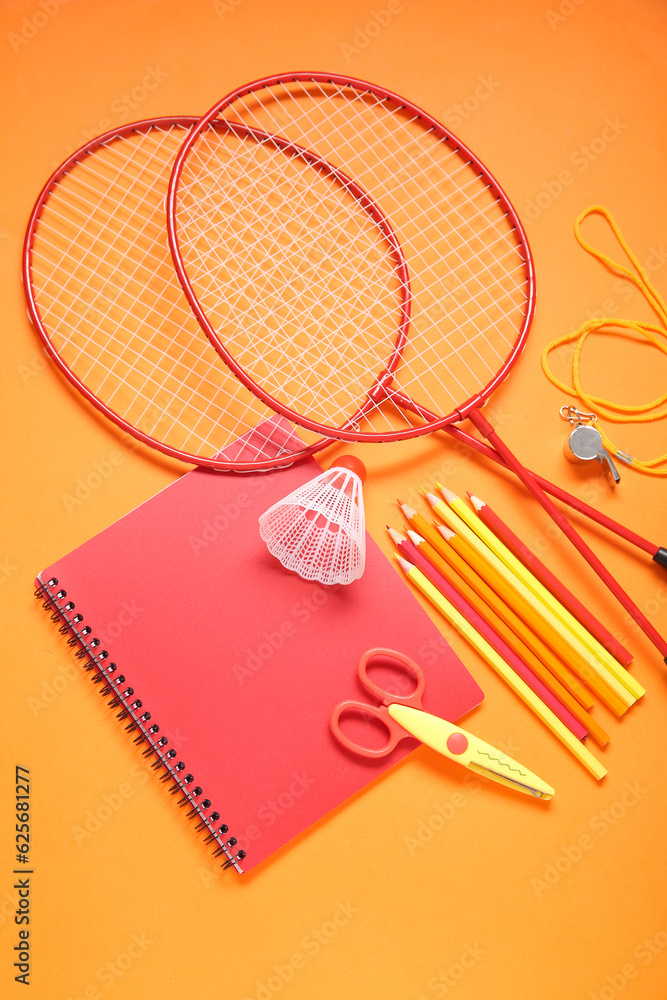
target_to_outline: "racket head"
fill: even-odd
[[[484,401],[507,376],[525,344],[535,308],[534,264],[524,229],[507,195],[479,159],[441,124],[412,103],[376,85],[337,74],[301,72],[268,77],[236,89],[210,109],[190,131],[174,162],[167,201],[167,230],[178,279],[207,337],[237,376],[268,405],[308,430],[346,440],[396,440],[425,434],[459,420]],[[368,252],[350,220],[362,214],[361,202],[350,192],[311,224],[302,210],[314,200],[319,210],[324,197],[308,181],[266,171],[262,157],[277,163],[272,146],[276,139],[310,151],[356,184],[391,229],[392,239],[378,225]],[[220,120],[265,134],[242,163],[220,138]],[[333,232],[327,265],[313,280],[304,246],[312,246],[321,230]],[[243,240],[241,260],[252,259],[264,282],[253,298],[241,266],[235,262],[239,238]],[[279,193],[281,214],[257,210],[263,185]],[[233,228],[240,211],[251,204],[258,230]],[[294,283],[312,282],[290,310],[283,309]],[[355,271],[359,293],[349,309],[344,285]],[[332,310],[320,308],[331,290],[331,274],[340,278]],[[397,245],[406,265],[402,272],[390,258],[390,245]],[[411,314],[408,327],[400,303],[407,298]],[[233,189],[240,173],[246,181],[241,195]],[[294,252],[292,233],[298,232],[300,250]]]
[[[298,439],[289,427],[267,419],[276,415],[234,377],[201,332],[175,276],[166,233],[164,205],[173,158],[196,118],[189,115],[144,120],[115,128],[87,142],[55,169],[39,194],[28,223],[23,250],[22,274],[30,319],[52,361],[83,397],[117,426],[137,440],[173,458],[220,471],[257,471],[282,467],[319,450],[330,442],[302,432]]]

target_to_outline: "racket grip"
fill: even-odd
[[[667,548],[661,546],[655,553],[652,558],[657,563],[664,568],[667,568]]]

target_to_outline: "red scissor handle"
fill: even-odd
[[[425,687],[425,677],[420,665],[404,654],[387,648],[377,647],[364,652],[357,665],[357,671],[360,681],[366,689],[375,694],[384,706],[397,703],[409,705],[418,709],[423,709],[422,698]],[[391,665],[396,664],[399,672],[409,673],[417,683],[408,695],[401,695],[387,690],[372,680],[368,673],[368,668],[374,660],[387,662]]]
[[[425,685],[425,677],[420,667],[408,657],[398,652],[384,648],[373,648],[362,655],[357,665],[357,672],[362,685],[382,702],[380,707],[363,702],[350,700],[339,703],[334,709],[330,718],[330,726],[333,734],[340,743],[355,754],[369,758],[379,758],[390,754],[401,740],[411,735],[390,716],[387,710],[388,705],[399,703],[422,709],[422,696]],[[387,742],[377,748],[366,747],[353,740],[344,733],[340,725],[340,717],[347,712],[351,712],[376,719],[386,728],[388,736]],[[396,694],[385,689],[372,680],[368,674],[368,668],[373,660],[380,660],[391,664],[395,663],[401,671],[411,673],[417,684],[408,695]]]
[[[406,730],[392,719],[384,706],[374,706],[367,703],[352,701],[345,701],[340,703],[334,708],[330,720],[331,730],[338,741],[349,750],[360,756],[371,758],[379,758],[388,755],[396,746],[400,740],[409,736]],[[388,736],[387,742],[378,748],[365,747],[345,734],[342,729],[339,722],[341,716],[347,712],[352,712],[375,718],[386,727]]]

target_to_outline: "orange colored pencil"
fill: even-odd
[[[533,574],[554,596],[617,661],[626,667],[632,662],[633,656],[609,631],[575,595],[570,592],[558,578],[509,527],[487,503],[472,494],[468,493],[469,498],[478,516],[498,538]]]
[[[487,581],[486,566],[480,556],[478,566],[472,566],[440,533],[441,526],[435,527],[414,509],[399,502],[402,512],[412,527],[433,546],[436,551],[454,567],[461,576],[469,572],[465,579],[486,599],[487,589],[496,593]],[[589,691],[564,661],[555,654],[541,638],[539,632],[535,633],[524,623],[530,638],[528,644],[542,661],[548,665],[554,675],[579,702],[586,709],[593,708],[594,702]],[[503,602],[513,613],[515,619],[522,621],[514,608],[514,593],[509,600],[503,595]],[[478,580],[482,587],[477,585]]]
[[[579,654],[570,648],[556,629],[543,619],[530,604],[508,587],[502,577],[479,556],[466,541],[455,534],[449,541],[450,545],[486,579],[493,589],[505,599],[509,598],[514,608],[519,615],[535,632],[539,632],[550,646],[577,674],[612,712],[619,717],[625,713],[628,707]]]
[[[560,615],[569,615],[561,605],[557,613],[553,605],[558,603],[546,588],[542,587],[522,564],[506,550],[510,563],[502,552],[505,548],[477,516],[461,499],[444,487],[440,487],[444,499],[425,491],[425,498],[438,518],[465,541],[503,581],[503,585],[518,594],[544,626],[548,624],[548,634],[551,638],[550,644],[560,655],[564,645],[570,651],[567,662],[577,673],[617,714],[622,714],[636,702],[638,696],[614,674],[614,669],[624,669],[600,646],[601,654],[592,651],[579,633],[583,628],[572,617],[573,627],[566,626]],[[541,588],[543,594],[536,591]]]
[[[529,625],[533,632],[541,636],[550,647],[567,665],[615,715],[620,716],[626,712],[628,707],[621,699],[573,648],[565,640],[558,630],[541,616],[531,603],[511,588],[500,573],[475,551],[467,541],[458,535],[447,537],[446,541],[492,588]],[[402,503],[401,508],[410,521],[409,511],[414,516],[416,511]],[[450,536],[452,529],[446,529]],[[564,677],[559,677],[565,683]]]
[[[438,552],[431,544],[411,529],[408,533],[412,542],[426,558],[455,588],[462,596],[522,660],[543,682],[555,696],[585,728],[598,745],[605,746],[611,737],[565,688],[522,639],[521,633],[527,631],[527,627],[515,616],[515,625],[521,626],[518,632],[504,620],[507,606],[490,588],[486,588],[486,598],[482,597]]]

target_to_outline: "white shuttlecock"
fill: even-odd
[[[324,584],[348,584],[362,576],[365,564],[365,518],[363,500],[363,481],[365,470],[362,461],[347,455],[331,468],[297,489],[267,510],[259,519],[260,534],[272,555],[286,568],[309,580],[316,580]]]

